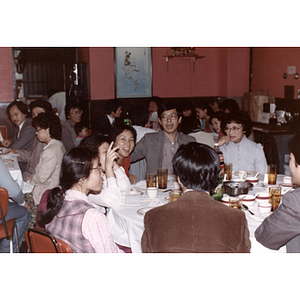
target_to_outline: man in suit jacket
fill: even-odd
[[[25,103],[18,101],[14,101],[8,105],[7,110],[7,114],[13,124],[16,125],[12,140],[3,140],[3,147],[9,147],[15,149],[20,149],[30,151],[32,146],[32,144],[35,138],[35,128],[31,124],[31,119],[27,118],[28,113],[28,109]]]
[[[146,171],[148,173],[156,173],[158,168],[166,168],[172,172],[172,159],[180,145],[196,141],[195,138],[178,132],[177,129],[182,117],[178,115],[178,111],[176,105],[171,102],[167,102],[160,105],[158,109],[158,120],[163,129],[164,130],[158,132],[145,134],[145,136],[136,144],[135,148],[130,157],[130,161],[134,162],[145,158],[147,166]]]
[[[249,232],[244,212],[227,206],[213,199],[209,195],[209,191],[215,187],[219,175],[220,163],[218,154],[209,146],[195,142],[180,146],[173,159],[173,167],[179,183],[183,191],[183,195],[176,201],[155,208],[147,212],[144,219],[145,228],[141,242],[143,252],[184,252],[225,253],[250,252],[250,245]]]
[[[122,112],[122,102],[119,100],[108,100],[105,105],[105,114],[102,115],[96,119],[93,125],[92,132],[94,134],[100,133],[104,135],[108,135],[112,126],[116,124],[118,124],[119,119]]]
[[[255,234],[256,240],[266,247],[273,250],[277,250],[286,244],[286,251],[289,253],[300,253],[300,221],[299,217],[300,213],[300,187],[295,190],[287,193],[283,195],[281,203],[277,209],[268,217],[264,220],[260,226],[256,229]],[[300,185],[300,134],[297,134],[289,141],[288,148],[290,156],[290,160],[289,165],[293,184]]]

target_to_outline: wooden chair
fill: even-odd
[[[68,244],[63,241],[59,239],[57,239],[50,233],[40,229],[34,228],[29,228],[25,233],[25,237],[26,243],[30,253],[73,253],[72,248]]]
[[[0,225],[0,239],[1,239],[5,238],[10,240],[10,253],[13,253],[13,236],[15,231],[16,238],[17,252],[19,252],[18,237],[16,228],[15,223],[15,219],[11,219],[7,221],[5,219],[6,213],[7,215],[8,203],[8,193],[6,189],[4,188],[0,188],[0,220],[2,220],[2,222]]]

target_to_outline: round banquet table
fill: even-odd
[[[143,220],[145,212],[154,207],[167,204],[169,191],[159,190],[157,197],[155,199],[151,199],[147,196],[146,189],[146,181],[144,180],[137,183],[134,187],[137,191],[143,192],[139,203],[135,206],[128,206],[124,205],[118,208],[108,208],[107,216],[112,236],[115,242],[126,247],[130,247],[133,253],[142,253],[141,244],[141,239],[144,229],[144,224]],[[255,230],[270,213],[266,214],[259,214],[258,205],[256,202],[248,208],[256,215],[252,216],[248,211],[244,211],[248,223],[248,227],[250,235],[251,247],[250,253],[264,253],[268,252],[279,253],[286,253],[286,246],[282,247],[278,250],[272,250],[265,247],[256,241],[254,234]],[[268,191],[268,185],[262,186],[264,175],[259,175],[259,183],[254,186],[252,190],[249,190],[248,194],[255,195],[259,193]],[[283,182],[283,175],[277,175],[277,186]],[[168,190],[174,188],[173,180],[169,180],[167,188]],[[283,192],[286,192],[289,188],[282,187]]]

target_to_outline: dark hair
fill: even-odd
[[[36,128],[39,127],[42,129],[46,129],[49,128],[49,133],[51,138],[58,140],[61,140],[62,134],[62,128],[60,120],[58,116],[53,113],[41,113],[36,116],[36,117],[32,119],[32,126]]]
[[[179,109],[181,112],[187,110],[191,110],[193,113],[194,107],[191,101],[189,100],[184,100],[180,102]]]
[[[78,146],[78,147],[85,148],[98,152],[98,149],[102,144],[106,142],[109,144],[109,140],[108,137],[100,134],[92,134],[94,135],[87,136],[83,138]]]
[[[149,106],[150,102],[155,102],[157,105],[158,107],[161,103],[162,104],[163,101],[160,97],[154,96],[150,98],[147,103],[147,107]]]
[[[78,122],[80,123],[76,123],[74,126],[74,129],[77,135],[85,128],[89,129],[87,128],[89,127],[85,124],[83,123],[85,122]]]
[[[198,191],[206,191],[210,192],[216,186],[219,175],[220,167],[220,160],[218,155],[215,150],[207,145],[195,142],[192,142],[186,145],[181,145],[174,156],[172,161],[174,173],[177,175],[182,183],[186,188],[191,189]]]
[[[133,125],[142,126],[144,127],[148,120],[148,110],[146,106],[144,105],[135,105],[130,108],[129,115],[131,120],[131,124]]]
[[[116,112],[119,107],[122,107],[122,102],[119,100],[114,99],[112,100],[108,100],[105,104],[104,111],[105,109],[105,114],[110,115],[112,111],[115,112]]]
[[[53,109],[51,103],[45,100],[37,99],[39,100],[32,101],[29,106],[30,112],[32,117],[32,111],[35,107],[39,107],[44,109],[46,111],[44,112],[52,113],[53,111]]]
[[[298,165],[300,165],[300,133],[299,133],[292,137],[288,143],[288,152],[293,154],[295,156],[295,160]]]
[[[211,115],[209,119],[209,122],[212,126],[212,119],[215,118],[219,120],[220,122],[221,120],[221,125],[220,125],[222,133],[225,134],[226,134],[225,131],[225,126],[226,128],[225,122],[224,124],[227,114],[222,111],[216,111],[218,112],[213,112]]]
[[[226,109],[230,112],[237,111],[235,110],[240,110],[238,103],[237,104],[236,100],[232,99],[226,99],[222,101],[219,106],[222,111],[223,109],[224,113]]]
[[[128,130],[133,133],[134,143],[136,143],[136,138],[137,134],[135,129],[132,126],[123,124],[117,124],[119,125],[114,125],[111,129],[109,133],[109,141],[112,142],[112,141],[115,142],[118,135],[120,135],[124,130]]]
[[[173,102],[165,102],[161,104],[160,104],[158,108],[158,118],[160,118],[163,112],[169,110],[176,109],[176,111],[179,117],[179,113],[180,113],[178,109],[176,104]]]
[[[78,102],[79,101],[73,100],[75,101],[68,102],[65,106],[65,116],[67,120],[68,118],[68,117],[70,114],[71,109],[74,109],[79,108],[77,109],[82,110]]]
[[[51,190],[48,196],[47,208],[45,212],[40,211],[38,214],[38,220],[40,224],[47,224],[51,222],[54,216],[58,214],[63,204],[66,191],[70,189],[77,183],[82,179],[85,179],[89,177],[91,170],[93,161],[97,159],[99,160],[97,152],[90,150],[85,148],[75,147],[66,152],[63,157],[62,161],[59,186]]]
[[[26,104],[21,101],[14,100],[16,101],[11,102],[7,107],[6,111],[9,118],[10,120],[10,115],[9,111],[13,106],[17,106],[17,107],[22,113],[26,115],[27,118],[28,116],[28,108]]]
[[[212,116],[210,115],[214,112],[213,111],[210,105],[207,101],[203,101],[199,100],[201,101],[197,101],[194,106],[196,108],[198,108],[204,111],[206,108],[207,112],[206,114],[209,116]]]
[[[224,127],[222,129],[225,131],[226,126],[232,122],[234,122],[238,124],[242,124],[243,128],[243,131],[245,131],[246,138],[247,137],[251,134],[252,128],[252,122],[250,117],[248,113],[244,111],[240,110],[236,110],[228,114],[224,114],[227,116],[225,116],[224,125],[222,124],[220,125]]]

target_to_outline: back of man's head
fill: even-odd
[[[186,145],[181,145],[174,156],[173,161],[173,168],[174,172],[179,178],[184,187],[198,191],[205,191],[210,192],[216,186],[219,174],[220,168],[220,160],[218,155],[215,150],[208,146],[207,145],[195,142],[192,142]]]

